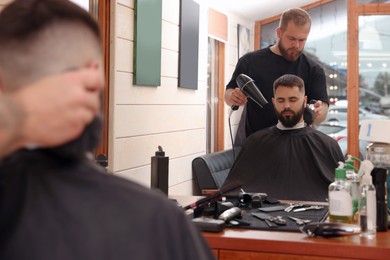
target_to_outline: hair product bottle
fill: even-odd
[[[346,171],[344,168],[344,163],[339,162],[339,167],[335,171],[335,181],[329,185],[328,193],[329,197],[329,211],[330,213],[329,218],[330,222],[352,223],[353,215],[352,192],[352,188],[351,183],[346,181]]]
[[[376,190],[372,182],[371,172],[366,172],[362,177],[360,187],[359,212],[359,224],[361,228],[361,237],[374,238],[376,234],[377,224],[377,219],[376,196]]]

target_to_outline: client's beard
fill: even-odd
[[[279,114],[279,112],[275,110],[276,115],[278,119],[282,124],[283,126],[288,127],[292,127],[296,125],[301,119],[304,112],[305,106],[304,104],[303,104],[301,109],[296,113],[293,111],[289,109],[281,111]],[[288,111],[292,113],[292,115],[290,116],[283,116],[283,112],[285,112]]]
[[[63,145],[57,147],[45,149],[48,152],[56,155],[66,159],[78,160],[82,160],[86,158],[88,152],[92,152],[96,149],[99,144],[101,140],[102,124],[102,117],[98,116],[88,125],[87,125],[82,133],[78,138]]]

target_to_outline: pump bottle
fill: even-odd
[[[376,231],[377,216],[376,201],[376,190],[372,182],[371,172],[366,172],[362,177],[360,187],[359,213],[359,223],[361,230],[361,237],[371,238],[375,237]]]
[[[328,193],[329,197],[329,214],[330,212],[329,218],[330,222],[352,223],[353,215],[352,194],[352,190],[351,183],[346,181],[346,171],[344,167],[344,163],[339,162],[339,167],[335,171],[335,181],[329,185]]]

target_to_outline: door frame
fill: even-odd
[[[101,32],[103,57],[104,75],[105,81],[104,85],[104,89],[101,97],[103,121],[101,142],[95,151],[95,156],[101,155],[105,155],[108,163],[108,145],[109,113],[109,94],[110,60],[110,0],[93,0],[95,5],[97,1],[97,19]]]

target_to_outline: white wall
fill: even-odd
[[[162,53],[161,86],[157,87],[134,86],[132,82],[133,74],[133,40],[134,0],[116,0],[111,2],[112,16],[112,37],[110,97],[109,169],[116,174],[130,179],[150,187],[150,160],[160,144],[170,158],[169,165],[169,194],[192,194],[193,185],[191,163],[195,157],[205,153],[206,143],[206,91],[207,61],[207,8],[204,4],[200,4],[200,16],[199,73],[198,90],[193,90],[178,88],[179,24],[180,0],[163,0],[162,27]],[[230,78],[237,60],[237,22],[251,28],[251,34],[253,39],[253,24],[233,17],[229,22],[229,42],[226,51],[226,83]],[[225,143],[227,149],[230,142],[229,133],[226,117]],[[238,123],[239,114],[235,113],[232,122]],[[226,116],[228,114],[228,107],[226,106]]]
[[[111,2],[112,16],[111,25],[112,44],[111,55],[110,109],[109,154],[109,169],[116,174],[130,179],[150,187],[150,161],[158,146],[161,145],[170,159],[169,164],[169,178],[170,194],[192,194],[193,185],[192,178],[191,162],[195,157],[205,153],[205,124],[206,120],[205,101],[206,92],[205,63],[199,66],[199,79],[198,90],[193,90],[178,88],[179,26],[179,0],[163,0],[162,29],[162,53],[161,86],[157,87],[133,86],[133,50],[134,40],[133,36],[134,6],[134,0],[116,0]],[[200,48],[199,57],[207,57],[207,43]]]
[[[250,30],[250,41],[251,43],[250,50],[254,50],[254,23],[250,21],[240,17],[238,17],[230,13],[225,13],[228,17],[228,44],[224,51],[226,56],[225,61],[225,85],[229,82],[231,78],[238,60],[238,47],[237,28],[239,24],[244,26]],[[226,150],[232,147],[230,134],[228,126],[228,117],[230,108],[225,105],[225,139],[224,141]],[[231,121],[233,136],[233,140],[237,130],[241,115],[243,107],[240,107],[237,111],[233,112],[231,117]]]

